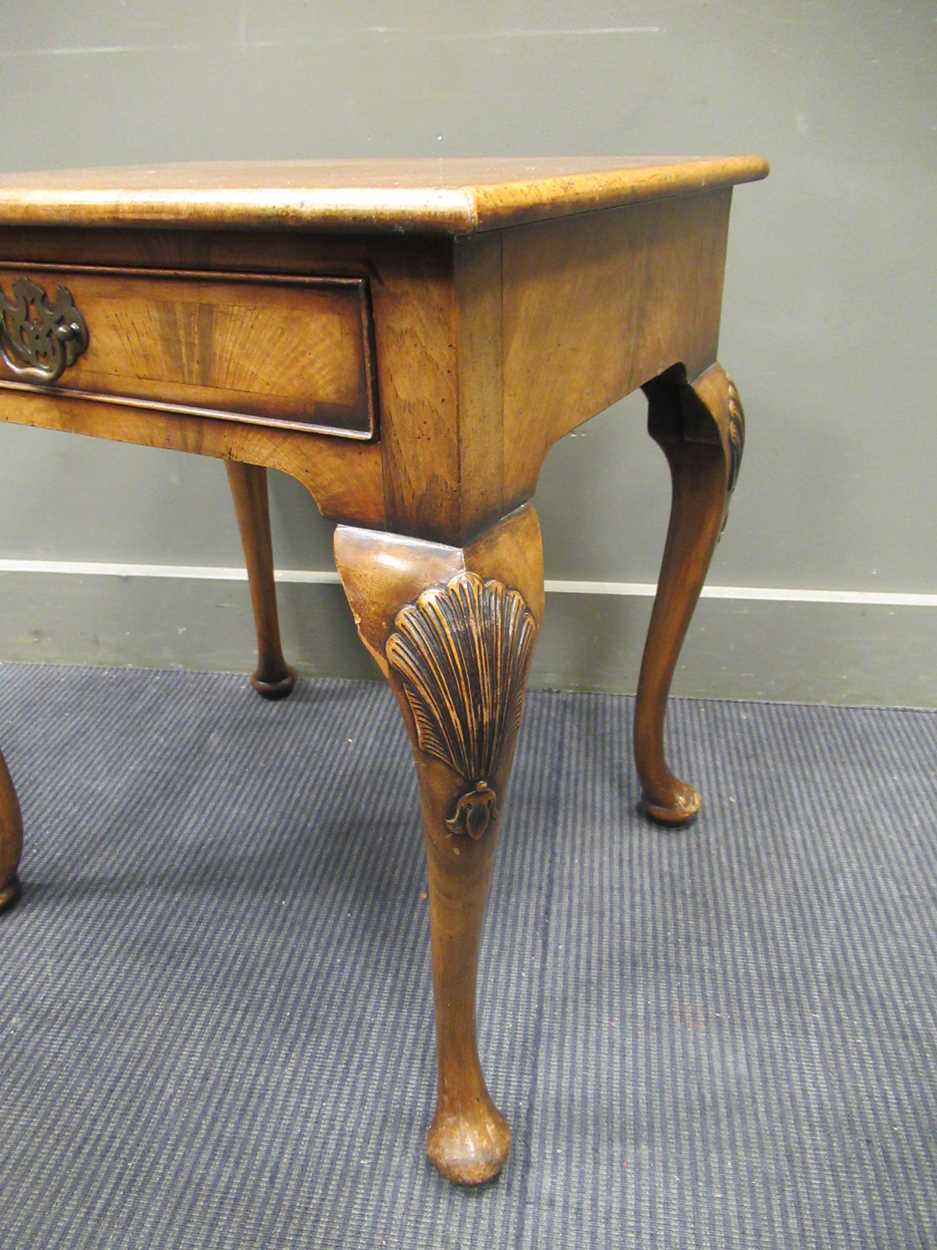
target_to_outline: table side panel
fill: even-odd
[[[544,457],[554,441],[675,363],[683,362],[692,377],[716,360],[731,190],[638,205],[512,229],[503,233],[503,296],[505,501],[518,502],[532,495]]]

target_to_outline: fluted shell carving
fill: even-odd
[[[738,390],[731,377],[726,374],[727,386],[728,427],[727,433],[729,460],[727,491],[722,526],[724,532],[728,519],[729,504],[738,479],[745,445],[745,416]]]
[[[727,374],[728,392],[728,436],[730,459],[728,489],[729,495],[733,492],[739,475],[745,444],[745,417],[738,390],[732,379]]]
[[[419,750],[449,766],[467,784],[445,822],[452,833],[479,839],[498,819],[498,798],[491,782],[501,758],[511,749],[521,723],[525,683],[537,630],[536,620],[519,592],[494,579],[484,580],[473,572],[461,572],[444,585],[431,588],[399,612],[385,650],[388,662],[399,678],[413,717]]]

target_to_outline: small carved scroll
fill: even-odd
[[[726,375],[728,387],[728,439],[730,459],[728,486],[728,493],[731,497],[739,475],[745,444],[745,416],[738,391],[732,379]]]
[[[537,630],[536,620],[519,592],[470,572],[461,572],[443,586],[429,588],[396,616],[395,628],[386,645],[387,662],[398,675],[412,713],[419,749],[449,766],[467,785],[445,821],[451,832],[478,840],[498,821],[498,798],[491,781],[500,762],[513,746],[521,722],[525,685]]]
[[[738,391],[732,379],[726,373],[727,389],[727,406],[728,412],[727,437],[729,458],[727,491],[721,533],[725,530],[728,521],[729,505],[739,476],[745,443],[745,416]]]
[[[29,279],[21,278],[13,283],[11,301],[0,287],[0,353],[6,366],[17,378],[42,384],[53,384],[88,347],[89,337],[87,326],[68,289],[62,286],[58,287],[54,301],[50,301],[44,289]]]

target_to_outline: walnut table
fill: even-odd
[[[236,503],[257,625],[259,661],[253,684],[266,697],[286,696],[294,683],[278,638],[265,474],[269,467],[294,475],[335,523],[336,562],[359,633],[397,697],[410,736],[419,779],[428,866],[438,1049],[438,1105],[426,1142],[431,1160],[450,1180],[477,1184],[497,1174],[509,1152],[510,1130],[488,1094],[475,1042],[475,977],[482,917],[531,659],[544,603],[540,532],[532,499],[545,454],[558,438],[640,386],[649,398],[649,430],[669,460],[673,481],[672,515],[640,678],[635,725],[636,757],[647,815],[677,826],[696,816],[700,796],[666,766],[661,735],[671,677],[739,469],[745,426],[736,388],[715,359],[732,186],[766,176],[765,160],[749,157],[209,164],[0,177],[0,420],[213,456],[225,461]],[[0,906],[16,899],[22,825],[13,784],[0,756]]]

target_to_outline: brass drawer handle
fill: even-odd
[[[18,378],[43,384],[53,384],[88,347],[89,333],[84,319],[67,288],[59,285],[54,302],[50,301],[44,289],[29,279],[22,278],[15,281],[12,288],[13,300],[9,300],[0,286],[0,353],[8,369]]]

